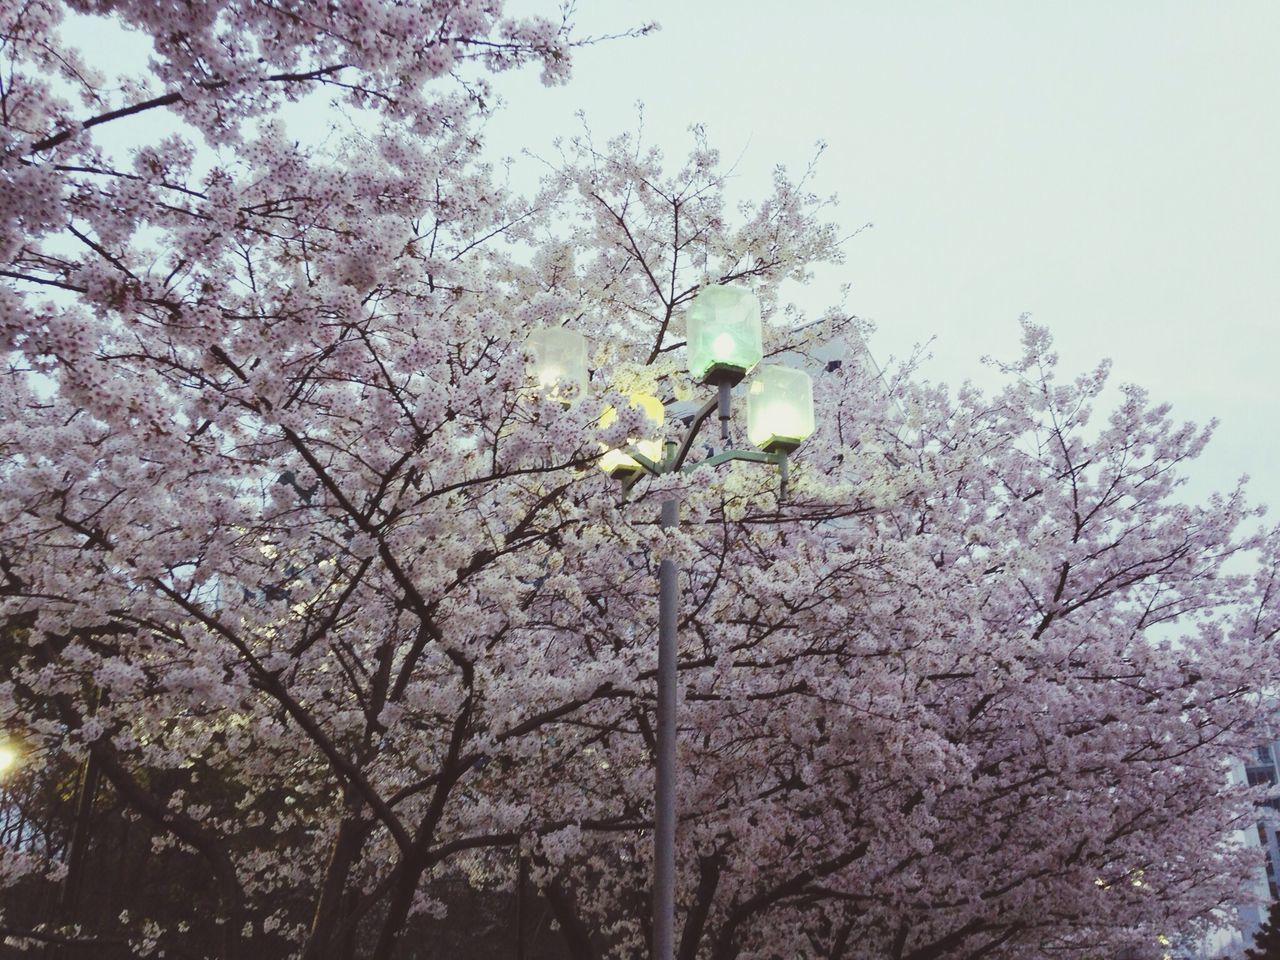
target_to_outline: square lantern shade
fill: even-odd
[[[811,379],[802,371],[782,366],[766,366],[758,370],[749,387],[747,401],[747,429],[749,441],[768,452],[791,452],[815,431]]]
[[[605,448],[605,452],[598,462],[600,467],[616,479],[640,472],[643,468],[640,463],[622,450]],[[630,395],[631,406],[640,407],[653,427],[651,435],[659,436],[666,412],[660,399],[648,394],[635,393]],[[662,458],[661,440],[634,438],[628,438],[628,446],[633,447],[642,455],[651,461],[657,462]],[[600,421],[601,427],[607,427],[617,419],[617,412],[611,405],[603,411]]]
[[[562,327],[548,327],[534,330],[528,337],[528,347],[534,358],[529,371],[536,381],[540,390],[548,397],[567,400],[582,394],[587,381],[587,342],[584,334]]]
[[[687,315],[687,346],[689,371],[696,380],[711,384],[737,384],[761,359],[763,354],[759,300],[745,287],[709,286],[700,291],[689,308]]]

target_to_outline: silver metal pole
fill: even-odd
[[[654,843],[653,960],[674,960],[675,885],[675,828],[676,816],[675,771],[677,738],[676,717],[677,680],[677,617],[678,613],[677,570],[674,560],[664,557],[659,567],[659,651],[657,705],[657,754]],[[663,501],[661,512],[661,526],[664,530],[677,528],[679,521],[679,507],[677,499]]]

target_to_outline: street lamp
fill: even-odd
[[[621,449],[606,447],[598,465],[616,479],[626,480],[643,472],[644,468],[638,460]],[[634,393],[629,397],[631,406],[640,407],[651,427],[651,436],[660,436],[664,417],[664,408],[660,399],[649,394]],[[649,462],[658,461],[662,455],[661,440],[630,437],[626,443]],[[602,411],[600,426],[608,428],[617,418],[617,413],[611,406]]]
[[[762,367],[748,385],[748,437],[760,450],[727,449],[687,466],[684,462],[700,429],[713,411],[718,410],[722,439],[728,440],[731,390],[757,366],[763,355],[759,300],[743,287],[711,286],[701,290],[687,312],[687,348],[689,373],[699,382],[717,387],[717,395],[699,409],[680,441],[662,443],[646,438],[629,438],[626,449],[607,450],[599,463],[628,489],[646,472],[658,476],[710,467],[735,459],[771,464],[779,467],[783,497],[786,492],[789,455],[815,430],[810,378],[802,371],[775,365]],[[666,556],[659,566],[659,625],[653,925],[653,960],[670,960],[674,957],[676,800],[675,795],[678,585],[675,561]],[[570,378],[558,357],[568,353],[581,358],[580,376],[572,374],[580,388],[586,384],[586,340],[562,327],[537,330],[529,338],[534,360],[531,373],[548,396],[559,397],[561,384]],[[659,437],[664,411],[658,398],[633,394],[631,403],[643,409]],[[672,496],[661,503],[661,528],[674,529],[679,523],[679,502]],[[600,422],[607,427],[617,413],[607,410]],[[570,334],[578,339],[571,342],[561,335]]]
[[[539,328],[532,332],[528,339],[528,348],[533,357],[531,370],[540,388],[547,396],[558,399],[567,399],[582,392],[587,382],[586,339],[581,333],[561,327]]]
[[[763,351],[759,301],[749,290],[741,287],[713,286],[702,289],[687,312],[686,339],[689,371],[695,379],[718,388],[718,405],[722,439],[727,440],[730,415],[730,390],[762,359]]]
[[[814,420],[811,379],[804,371],[772,364],[761,368],[753,378],[748,390],[747,405],[747,426],[748,440],[767,452],[778,455],[783,497],[788,483],[788,454],[797,448],[814,430]]]
[[[759,301],[750,291],[741,287],[713,286],[702,289],[687,313],[687,347],[689,370],[693,377],[705,383],[717,384],[727,381],[732,387],[761,360],[763,353]]]

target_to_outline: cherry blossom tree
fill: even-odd
[[[5,935],[33,944],[127,945],[134,954],[392,958],[427,918],[448,917],[451,889],[512,890],[525,863],[575,960],[644,954],[651,850],[655,572],[660,557],[679,556],[685,576],[681,663],[680,958],[1096,956],[1195,929],[1233,896],[1255,861],[1232,837],[1253,815],[1253,794],[1228,784],[1225,762],[1258,736],[1259,692],[1275,679],[1277,535],[1260,531],[1242,488],[1195,506],[1180,496],[1184,469],[1209,439],[1131,387],[1105,412],[1106,369],[1062,381],[1047,333],[1031,324],[997,394],[930,386],[908,366],[882,380],[860,359],[867,326],[841,308],[811,319],[786,300],[786,289],[842,254],[826,201],[780,170],[767,197],[735,207],[718,156],[697,129],[689,157],[674,164],[633,136],[566,142],[534,197],[513,196],[486,160],[476,122],[492,100],[485,74],[534,63],[549,84],[566,79],[572,45],[565,22],[505,19],[497,2],[415,2],[271,3],[33,2],[3,4],[4,239],[0,334],[8,359],[0,399],[0,718],[35,770],[84,770],[164,850],[198,861],[199,896],[163,905],[144,897],[101,930],[64,916],[4,916]],[[638,483],[626,501],[594,462],[641,426],[622,398],[638,390],[663,398],[672,432],[697,391],[683,367],[683,310],[714,283],[749,284],[764,300],[769,352],[818,369],[819,433],[802,449],[786,499],[771,473],[736,464]],[[573,404],[538,395],[526,374],[528,332],[562,323],[590,336],[592,381]],[[109,17],[149,38],[155,53],[144,77],[108,78],[58,33],[67,14]],[[44,826],[7,844],[0,883],[49,887],[75,879],[74,843]],[[166,132],[123,148],[105,142],[112,125],[147,116]],[[299,137],[291,119],[329,98],[327,139]],[[657,530],[657,502],[675,493],[686,517],[679,532]]]
[[[1245,957],[1249,960],[1267,960],[1280,954],[1280,906],[1273,902],[1267,917],[1255,935],[1253,946],[1245,951]]]

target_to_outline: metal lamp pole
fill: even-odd
[[[677,623],[680,602],[675,561],[667,556],[659,564],[659,599],[654,864],[652,960],[675,960],[675,835],[677,802],[675,785],[677,742]],[[741,460],[774,464],[780,468],[784,496],[788,469],[788,449],[765,452],[730,449],[686,467],[683,463],[695,438],[708,416],[718,408],[721,414],[721,437],[727,441],[729,385],[721,385],[717,398],[710,401],[698,412],[680,444],[668,443],[661,462],[655,463],[633,451],[630,455],[653,475],[684,472],[733,460]],[[660,527],[671,531],[679,526],[679,501],[673,497],[661,502]],[[624,492],[640,478],[639,472],[624,481]]]
[[[671,960],[674,956],[675,883],[675,821],[676,817],[675,770],[677,739],[676,716],[677,684],[677,619],[679,606],[676,564],[670,557],[663,557],[659,567],[659,616],[657,702],[657,745],[654,853],[655,858],[653,952],[654,960]],[[663,501],[661,509],[661,526],[664,530],[677,528],[679,521],[679,503],[673,498]]]

